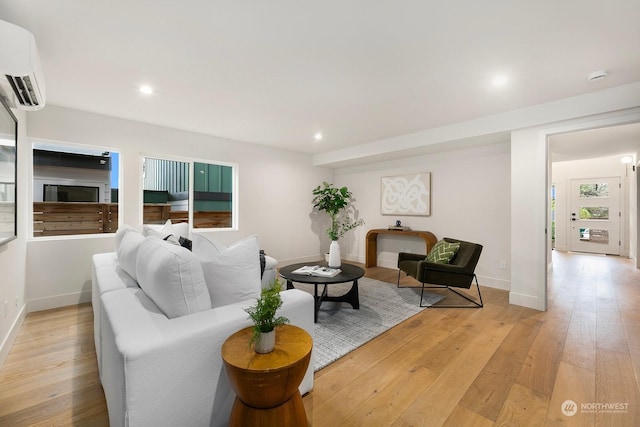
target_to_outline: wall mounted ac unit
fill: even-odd
[[[46,100],[45,84],[34,36],[28,31],[16,25],[0,20],[0,95],[6,100],[10,107],[32,111],[38,110],[44,107]]]

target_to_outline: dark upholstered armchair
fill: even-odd
[[[402,252],[398,254],[398,287],[400,287],[400,276],[402,271],[422,283],[420,306],[423,307],[423,297],[425,288],[437,288],[446,289],[453,292],[474,304],[460,305],[436,305],[432,307],[484,307],[475,271],[483,247],[482,245],[450,238],[443,239],[451,243],[461,243],[458,251],[449,264],[434,263],[426,261],[426,255]],[[461,288],[470,289],[474,279],[478,294],[478,300],[474,300],[465,294],[451,288]]]

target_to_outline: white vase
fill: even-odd
[[[257,338],[255,342],[254,347],[255,352],[264,354],[273,351],[275,347],[275,329],[269,332],[262,332]]]
[[[328,266],[331,268],[337,268],[341,266],[341,260],[340,247],[338,241],[335,240],[330,243],[329,259]]]

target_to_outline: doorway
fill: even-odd
[[[638,229],[638,205],[634,199],[640,200],[640,186],[636,185],[636,168],[631,164],[623,162],[624,156],[637,163],[640,153],[640,121],[618,124],[612,123],[602,127],[588,127],[582,124],[547,133],[549,170],[549,195],[551,184],[555,185],[555,206],[554,249],[561,251],[569,251],[637,257],[639,246],[635,233]],[[551,213],[547,210],[547,218],[551,219]],[[548,200],[547,209],[552,201]]]

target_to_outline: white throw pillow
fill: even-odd
[[[201,260],[206,259],[211,259],[215,254],[220,253],[227,249],[227,246],[223,243],[212,240],[209,239],[200,234],[193,234],[193,251],[196,256]]]
[[[173,318],[209,309],[211,308],[211,300],[200,263],[196,257],[188,250],[182,247],[171,244],[149,235],[142,243],[139,250],[137,264],[137,271],[138,283],[143,290],[169,318]]]
[[[139,234],[141,234],[134,228],[128,225],[124,224],[118,228],[115,234],[115,243],[116,251],[120,245],[122,240],[127,233],[131,231],[133,231]]]
[[[211,298],[211,304],[213,308],[251,299],[255,299],[260,296],[261,288],[259,249],[259,244],[257,236],[251,236],[241,240],[227,247],[218,242],[214,242],[199,234],[193,234],[193,252],[201,262],[206,282]]]
[[[179,236],[159,230],[153,229],[148,229],[146,224],[144,232],[146,237],[152,236],[165,241],[171,244],[176,245],[180,245],[179,240],[178,241]]]
[[[140,244],[146,239],[142,235],[133,228],[124,224],[123,226],[118,229],[115,236],[116,250],[118,262],[122,270],[123,270],[137,282],[136,268],[138,252]]]
[[[169,218],[165,223],[166,224],[161,225],[147,224],[143,225],[143,234],[146,236],[153,235],[158,237],[161,235],[163,236],[159,238],[163,238],[169,235],[173,235],[177,238],[181,237],[189,239],[189,224],[186,222],[184,222],[173,224]]]

